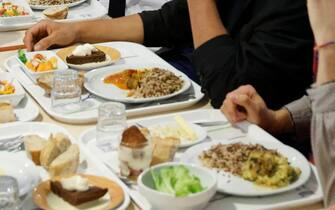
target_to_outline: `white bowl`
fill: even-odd
[[[19,59],[18,54],[16,57],[22,68],[32,81],[36,83],[36,79],[43,75],[56,72],[56,71],[60,71],[67,70],[68,68],[68,67],[64,61],[55,53],[52,51],[37,51],[33,52],[25,52],[27,60],[29,61],[30,60],[34,57],[35,54],[41,54],[47,58],[48,59],[50,59],[52,57],[56,57],[57,59],[57,69],[52,70],[48,71],[40,72],[35,72],[26,67],[26,65]]]
[[[4,17],[0,17],[0,24],[7,25],[11,25],[23,23],[28,23],[33,22],[34,14],[32,10],[26,0],[6,0],[2,2],[10,2],[13,4],[18,5],[24,8],[25,11],[28,12],[28,15],[22,16]]]
[[[2,73],[0,73],[0,80],[5,80],[12,83],[12,84],[15,88],[15,92],[12,94],[4,95],[0,95],[0,102],[8,102],[14,106],[17,106],[24,97],[25,96],[25,92],[22,87],[15,78],[8,73],[4,72]]]
[[[217,186],[217,175],[211,171],[205,168],[193,165],[181,163],[173,162],[156,165],[150,168],[141,173],[137,180],[139,188],[140,193],[149,201],[152,206],[153,210],[159,209],[162,210],[200,210],[206,207],[207,204],[211,198],[216,192]],[[190,172],[190,174],[197,176],[200,180],[202,185],[206,188],[204,191],[197,193],[184,197],[177,197],[170,195],[166,193],[160,192],[154,189],[154,185],[150,171],[151,170],[159,170],[166,167],[171,166],[176,166],[178,165],[182,165],[186,167]]]

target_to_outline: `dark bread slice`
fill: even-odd
[[[104,196],[108,191],[108,189],[104,189],[94,186],[90,187],[89,190],[81,192],[79,191],[71,191],[64,189],[59,181],[51,181],[50,183],[50,187],[51,191],[72,205],[76,206],[84,203],[96,200]]]

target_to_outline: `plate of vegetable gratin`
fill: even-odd
[[[199,165],[216,171],[218,175],[218,191],[225,193],[240,196],[263,196],[276,194],[286,192],[297,188],[306,183],[310,177],[311,171],[309,163],[305,157],[299,152],[293,148],[281,143],[277,143],[261,141],[233,141],[222,140],[206,143],[202,143],[188,149],[181,158],[182,162]]]

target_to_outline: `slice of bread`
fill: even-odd
[[[80,153],[79,148],[77,144],[72,144],[67,150],[56,158],[50,165],[48,170],[51,177],[61,176],[61,177],[65,176],[69,176],[75,174],[77,170],[79,163],[79,158]]]
[[[67,136],[62,133],[57,133],[53,135],[52,134],[51,140],[55,141],[56,144],[60,152],[61,153],[65,152],[69,147],[71,144],[71,142]]]
[[[46,9],[43,11],[43,15],[50,19],[57,20],[66,19],[68,14],[68,10],[69,10],[67,6],[61,5],[60,6],[56,6],[50,7]]]
[[[36,165],[40,165],[40,158],[41,152],[46,144],[47,142],[47,140],[37,135],[26,135],[28,136],[24,136],[23,141],[24,141],[25,149],[27,153],[27,154]]]
[[[50,140],[49,140],[44,147],[41,152],[40,157],[40,162],[43,167],[48,170],[49,166],[54,159],[56,159],[61,153],[57,145],[56,141]]]
[[[7,103],[3,102],[5,103],[0,103],[0,123],[3,123],[12,122],[16,121],[16,117],[15,115],[13,106],[9,103]]]

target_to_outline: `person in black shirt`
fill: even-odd
[[[160,10],[148,11],[135,15],[109,20],[100,20],[72,23],[56,23],[48,21],[42,21],[27,31],[24,41],[29,50],[42,50],[54,45],[64,46],[78,42],[130,41],[144,44],[148,46],[160,46],[176,48],[194,47],[192,58],[194,67],[200,78],[202,89],[209,97],[213,106],[219,108],[227,93],[244,84],[252,84],[264,99],[270,108],[277,108],[301,96],[312,81],[312,58],[313,36],[309,24],[305,0],[178,0],[174,0],[163,5]]]

